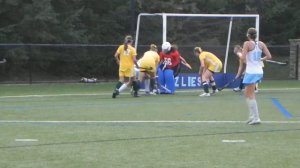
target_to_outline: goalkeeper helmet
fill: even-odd
[[[171,50],[171,44],[168,42],[164,42],[162,45],[162,52],[167,53]]]

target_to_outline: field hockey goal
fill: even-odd
[[[246,40],[246,32],[249,27],[255,27],[259,31],[259,15],[253,14],[189,14],[167,13],[142,13],[138,15],[137,24],[135,46],[139,52],[141,54],[148,49],[148,45],[154,43],[160,46],[163,42],[168,41],[174,44],[178,45],[180,53],[190,62],[192,62],[192,67],[198,67],[196,58],[192,56],[192,49],[196,46],[201,46],[203,50],[207,50],[216,54],[223,62],[224,67],[223,69],[224,73],[232,73],[236,71],[236,58],[232,52],[233,46],[237,44],[242,45],[242,42]]]

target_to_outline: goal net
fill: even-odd
[[[193,56],[193,49],[195,46],[199,46],[204,50],[210,51],[218,56],[223,61],[223,73],[236,73],[238,64],[237,58],[233,53],[233,45],[241,45],[246,39],[246,32],[249,27],[254,27],[259,31],[259,15],[249,15],[227,14],[185,14],[163,13],[158,13],[152,14],[146,13],[142,13],[138,15],[136,35],[135,46],[137,48],[139,55],[148,49],[149,44],[154,43],[160,46],[163,42],[167,41],[177,45],[181,54],[188,62],[192,64],[193,70],[192,72],[198,72],[199,64],[199,60]]]

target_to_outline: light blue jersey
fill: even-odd
[[[255,48],[251,51],[248,52],[246,56],[246,68],[245,75],[243,81],[244,84],[253,84],[257,83],[261,81],[263,77],[263,70],[261,62],[262,51],[259,47],[258,42],[255,42],[251,41],[255,46]]]
[[[259,47],[257,42],[250,41],[254,44],[255,44],[255,48],[251,51],[250,50],[246,56],[246,70],[245,72],[249,74],[263,74],[263,70],[261,62],[262,51]]]

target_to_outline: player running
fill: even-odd
[[[204,93],[198,96],[202,97],[206,97],[210,96],[209,89],[209,84],[211,84],[213,91],[212,93],[214,93],[218,92],[215,81],[213,77],[213,74],[216,73],[221,72],[222,66],[223,66],[221,61],[219,60],[217,56],[210,52],[204,51],[199,47],[195,47],[194,50],[194,54],[197,58],[198,56],[200,61],[199,75],[201,76],[203,88],[204,88]]]
[[[247,36],[248,40],[244,42],[242,54],[242,59],[246,60],[246,68],[245,75],[243,81],[243,82],[245,86],[245,92],[244,92],[248,106],[249,110],[249,119],[247,120],[247,124],[251,125],[260,124],[261,120],[260,120],[258,108],[255,95],[255,84],[262,80],[263,74],[263,70],[261,62],[262,61],[269,59],[273,58],[272,57],[267,47],[264,43],[260,41],[256,41],[257,33],[256,29],[254,28],[249,28],[247,32]],[[263,52],[266,56],[262,58],[262,54]]]
[[[139,69],[139,81],[145,81],[145,89],[147,96],[148,94],[149,96],[151,89],[155,88],[156,74],[156,68],[158,65],[160,61],[160,57],[157,52],[157,47],[155,44],[151,44],[150,46],[150,50],[144,53],[143,57],[138,61],[139,63],[140,68]],[[150,81],[147,80],[149,79]]]
[[[140,67],[137,65],[136,56],[136,49],[132,46],[133,40],[132,36],[126,36],[124,40],[124,44],[119,46],[114,56],[116,60],[119,65],[119,82],[118,82],[114,91],[112,95],[112,98],[116,98],[117,95],[123,91],[129,86],[133,87],[134,92],[133,96],[138,98],[138,91],[139,87],[137,82],[135,80],[134,66],[135,64],[138,69]]]

